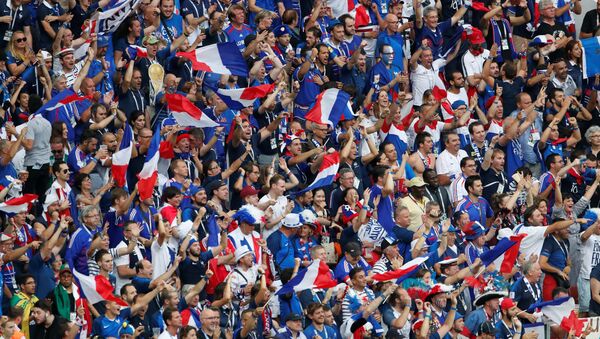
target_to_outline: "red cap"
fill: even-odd
[[[189,139],[190,137],[190,135],[186,133],[182,134],[181,134],[177,137],[176,141],[177,143],[184,139]]]
[[[502,310],[507,310],[518,305],[510,298],[503,298],[502,302],[501,302],[500,306]]]
[[[252,186],[247,186],[243,188],[240,193],[240,196],[242,199],[249,196],[258,194],[260,192],[257,190]]]
[[[489,109],[493,104],[496,99],[496,96],[493,96],[491,97],[486,101],[485,106],[488,111]],[[501,100],[500,98],[499,100]]]
[[[472,30],[472,32],[468,37],[472,45],[473,44],[480,44],[485,43],[485,39],[482,32],[477,28],[473,27]]]

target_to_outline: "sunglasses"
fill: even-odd
[[[68,169],[64,169],[60,171],[62,172],[60,173],[67,174],[70,172]]]
[[[24,38],[19,38],[14,40],[18,43],[22,42],[26,42],[27,40],[27,38],[26,37],[22,37]]]
[[[61,150],[52,150],[51,152],[54,154],[59,154],[64,152]]]

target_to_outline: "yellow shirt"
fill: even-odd
[[[421,201],[415,200],[410,194],[400,200],[402,206],[406,207],[409,211],[410,220],[410,224],[407,229],[414,232],[423,222],[422,217],[425,213],[425,205],[429,202],[429,198],[423,197]]]

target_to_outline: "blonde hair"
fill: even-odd
[[[15,47],[15,42],[16,38],[15,38],[17,34],[21,34],[25,35],[25,33],[24,32],[19,30],[20,31],[14,31],[11,37],[8,49],[12,56],[16,59],[23,61],[26,59],[25,54],[17,51]]]

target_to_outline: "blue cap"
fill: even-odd
[[[458,100],[454,102],[453,102],[451,107],[452,107],[453,110],[455,110],[459,108],[459,107],[465,105],[463,106],[467,106],[467,104],[462,100]]]
[[[167,126],[172,126],[177,125],[177,122],[174,117],[170,116],[169,116],[162,121],[161,126],[163,128]]]
[[[110,40],[110,36],[98,36],[97,41],[97,46],[98,48],[107,47],[109,44]]]
[[[344,25],[339,20],[335,19],[330,21],[327,27],[327,30],[330,31],[336,26],[339,25]]]
[[[584,231],[586,230],[598,220],[598,215],[594,212],[590,210],[587,210],[583,216],[584,217],[581,217],[589,220],[587,223],[583,224],[580,225],[580,231]]]
[[[596,179],[596,169],[594,168],[587,168],[585,172],[583,173],[583,177],[586,185],[592,185],[593,183]]]
[[[189,250],[189,249],[193,244],[198,242],[198,240],[196,238],[192,237],[191,237],[187,247],[187,250]]]
[[[129,323],[125,322],[124,321],[119,331],[119,336],[122,335],[133,335],[135,331],[135,329]]]
[[[194,197],[193,196],[200,191],[205,191],[205,188],[202,186],[197,186],[192,184],[189,189],[190,191],[190,196]]]
[[[280,25],[276,27],[273,30],[275,37],[280,37],[286,34],[289,34],[289,31],[286,25]]]

